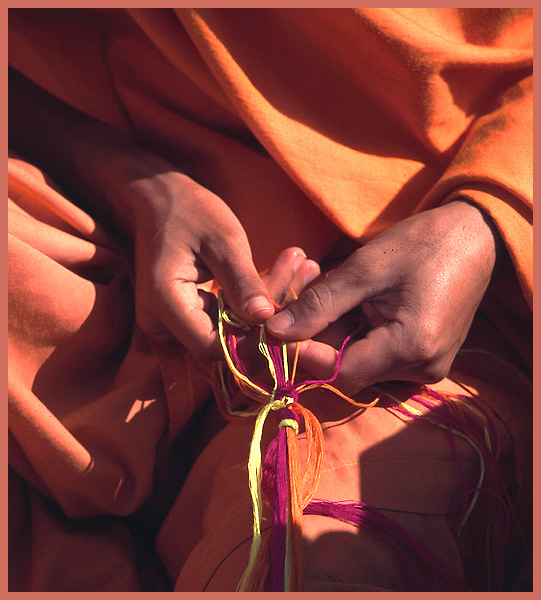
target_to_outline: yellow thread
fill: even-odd
[[[320,423],[312,413],[288,396],[276,401],[275,396],[278,385],[277,373],[269,349],[264,325],[259,326],[259,351],[265,357],[274,383],[272,391],[265,390],[239,371],[229,349],[223,323],[242,329],[252,327],[225,309],[222,295],[220,290],[218,296],[219,315],[218,320],[218,331],[226,362],[241,392],[263,406],[253,411],[233,411],[222,366],[219,370],[223,403],[232,416],[257,416],[249,453],[248,473],[253,515],[253,532],[248,564],[237,587],[237,591],[246,591],[255,586],[259,588],[267,571],[262,565],[263,552],[268,553],[268,544],[263,544],[261,534],[262,505],[261,490],[261,443],[263,427],[270,411],[289,406],[303,417],[305,425],[307,449],[306,465],[300,482],[298,451],[296,437],[300,426],[295,419],[283,419],[278,427],[287,427],[288,463],[290,476],[289,487],[289,527],[286,550],[287,554],[285,590],[300,589],[302,578],[302,512],[315,493],[321,476],[324,447],[323,431]],[[330,384],[306,384],[296,390],[299,394],[312,389],[324,387],[357,407],[367,408],[373,406],[379,401],[379,397],[369,404],[357,402]],[[289,380],[289,367],[286,344],[282,341],[280,345],[285,380],[293,383],[298,363],[300,343],[297,343]]]
[[[295,353],[292,368],[291,382],[293,383],[295,378],[298,362],[300,347],[300,342],[297,342],[296,345]]]
[[[224,404],[226,405],[227,410],[230,415],[241,417],[246,417],[255,416],[259,410],[253,411],[236,411],[232,409],[230,397],[225,380],[223,369],[223,365],[220,361],[218,364],[218,371],[220,378],[221,389],[223,397]]]
[[[261,486],[261,441],[263,426],[270,410],[284,407],[283,403],[279,401],[274,401],[262,407],[257,417],[251,444],[248,463],[249,483],[250,492],[252,500],[253,517],[253,534],[249,557],[248,565],[243,575],[239,584],[239,591],[244,591],[244,585],[253,566],[255,564],[258,552],[261,545],[261,529],[260,529],[262,513]]]
[[[278,385],[276,372],[272,358],[269,352],[267,342],[266,344],[266,339],[264,326],[260,326],[260,336],[259,349],[262,355],[267,359],[268,367],[273,379],[274,385],[272,393],[269,395],[268,391],[264,391],[264,396],[273,399]],[[287,373],[286,378],[287,380]]]
[[[259,400],[261,399],[253,392],[257,391],[266,398],[269,394],[262,388],[253,382],[238,370],[230,354],[226,341],[223,323],[225,321],[235,326],[240,326],[236,323],[243,323],[232,319],[230,314],[226,312],[223,303],[223,299],[221,293],[219,293],[218,298],[219,313],[218,324],[218,332],[226,361],[230,369],[233,373],[238,383],[242,382],[242,388],[252,399]]]
[[[385,391],[385,396],[391,400],[398,406],[399,406],[411,415],[419,417],[423,415],[422,411],[411,406],[400,400],[391,394],[387,391]]]
[[[465,440],[478,454],[480,463],[480,474],[477,485],[478,490],[474,492],[471,502],[460,524],[457,532],[457,536],[460,536],[462,530],[473,510],[480,494],[479,488],[481,488],[485,474],[485,462],[481,451],[475,443],[468,437],[457,430],[451,429],[451,432],[455,435]],[[447,426],[441,424],[437,424],[440,428],[447,429]]]
[[[295,432],[298,432],[298,424],[296,420],[294,419],[282,419],[284,420],[280,421],[278,427],[280,428],[285,427],[289,427],[295,430]]]

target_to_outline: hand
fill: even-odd
[[[290,285],[299,286],[303,277],[319,274],[318,265],[308,260],[300,248],[292,248],[282,254],[266,276],[261,278],[252,262],[251,250],[242,226],[228,206],[217,196],[188,178],[175,172],[162,173],[130,183],[132,214],[131,229],[133,233],[136,311],[137,322],[144,332],[158,340],[179,340],[198,360],[213,360],[221,357],[215,322],[211,316],[215,306],[215,296],[200,285],[215,278],[223,289],[225,300],[237,316],[248,322],[261,323],[274,313],[273,296],[279,299]]]
[[[447,375],[455,355],[467,335],[475,312],[488,286],[495,263],[497,237],[481,211],[468,201],[455,201],[441,207],[415,215],[397,224],[358,249],[334,271],[300,295],[299,299],[285,310],[267,320],[266,326],[273,335],[287,341],[302,340],[299,363],[316,377],[327,378],[333,373],[337,357],[337,331],[343,340],[350,331],[344,331],[343,320],[361,307],[370,329],[364,337],[352,340],[344,352],[336,385],[350,395],[381,381],[402,380],[433,384]]]
[[[320,266],[314,261],[307,258],[303,250],[297,247],[290,247],[281,252],[272,266],[266,273],[262,275],[262,279],[270,295],[279,306],[284,307],[288,305],[305,289],[315,280],[320,276]]]
[[[214,296],[200,288],[205,281],[216,278],[223,288],[226,299],[238,316],[249,322],[258,323],[275,313],[270,296],[293,282],[295,255],[304,263],[301,250],[291,251],[279,259],[266,279],[270,292],[256,271],[245,232],[234,214],[220,198],[180,173],[169,162],[139,146],[121,132],[82,113],[51,96],[15,71],[9,69],[9,115],[10,145],[50,174],[60,185],[85,203],[91,213],[117,233],[134,252],[134,270],[137,322],[146,333],[158,339],[178,339],[197,358],[210,360],[221,356],[214,322],[209,314]]]
[[[307,259],[303,249],[292,247],[281,252],[277,259],[269,271],[262,275],[262,279],[269,293],[277,304],[281,307],[285,307],[291,302],[309,285],[320,276],[320,267],[315,261]],[[259,347],[260,337],[259,327],[248,330],[237,331],[238,338],[236,348],[238,354],[247,364],[251,379],[272,385],[272,381],[269,377],[268,361],[263,356]]]

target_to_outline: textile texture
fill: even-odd
[[[9,60],[12,67],[62,101],[119,130],[225,200],[245,227],[258,270],[266,270],[285,247],[300,246],[317,262],[336,260],[407,216],[465,197],[487,212],[504,242],[504,256],[448,377],[432,387],[443,393],[473,396],[484,406],[499,436],[497,460],[516,514],[501,564],[479,553],[478,541],[486,534],[481,502],[457,539],[454,520],[461,500],[461,480],[446,430],[421,420],[402,419],[384,403],[362,412],[325,390],[308,391],[301,399],[322,423],[325,441],[323,472],[316,497],[324,500],[361,502],[374,507],[409,532],[476,591],[511,590],[528,559],[518,530],[531,543],[532,108],[531,104],[532,26],[529,9],[9,9]],[[246,465],[254,422],[247,418],[225,422],[217,409],[207,368],[190,359],[179,343],[149,341],[135,323],[132,277],[127,248],[95,210],[23,156],[11,151],[8,159],[9,271],[9,363],[10,591],[234,591],[247,564],[252,522]],[[392,547],[372,532],[326,517],[306,514],[303,521],[305,591],[405,591],[416,589]],[[467,484],[475,488],[480,468],[479,456],[466,439],[455,436]],[[418,391],[414,386],[396,386],[402,401]],[[274,423],[263,431],[264,447],[276,434]],[[373,401],[373,389],[362,392],[362,401]],[[269,514],[264,512],[263,535],[268,535]]]

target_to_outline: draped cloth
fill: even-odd
[[[531,527],[531,494],[532,112],[531,100],[532,26],[530,9],[9,9],[9,58],[11,66],[66,103],[124,132],[139,144],[163,156],[230,205],[246,229],[258,269],[268,268],[282,249],[296,244],[317,260],[336,259],[407,216],[461,198],[472,200],[490,216],[503,240],[506,252],[449,377],[434,387],[444,392],[478,394],[500,430],[500,462],[527,538]],[[135,325],[127,251],[108,226],[25,157],[9,153],[9,336],[10,590],[15,591],[234,591],[247,560],[251,520],[245,468],[252,423],[243,421],[223,425],[216,419],[209,383],[178,344],[149,342]],[[472,573],[475,519],[458,541],[448,525],[459,495],[456,471],[444,433],[421,423],[407,424],[381,407],[357,414],[326,393],[314,391],[306,400],[324,425],[327,452],[318,498],[364,501],[385,511],[482,592],[487,573]],[[376,537],[318,516],[305,518],[306,591],[405,590],[408,586],[390,550]],[[462,443],[466,476],[475,482],[479,466],[474,450]]]

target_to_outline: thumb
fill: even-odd
[[[347,262],[328,275],[324,280],[302,292],[297,300],[285,309],[267,320],[266,327],[277,338],[289,341],[304,340],[311,338],[325,329],[332,323],[364,301],[367,294],[360,280],[358,273],[353,273]]]
[[[251,323],[261,323],[274,314],[275,308],[269,293],[262,279],[254,266],[249,248],[236,248],[221,260],[213,257],[206,258],[206,264],[222,287],[225,300],[237,317]]]

